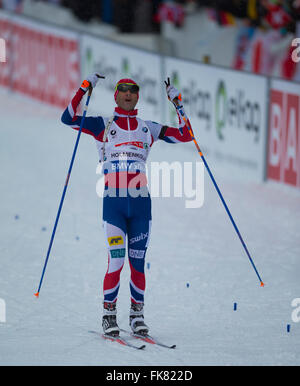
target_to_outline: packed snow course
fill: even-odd
[[[101,332],[102,300],[102,281],[107,268],[107,255],[102,225],[102,202],[96,193],[98,155],[93,138],[82,134],[39,299],[35,298],[59,203],[76,138],[76,132],[60,122],[61,111],[1,89],[0,94],[1,115],[0,170],[1,176],[0,311],[0,365],[93,365],[106,366],[261,365],[300,365],[300,324],[297,320],[297,308],[292,306],[292,301],[300,297],[300,237],[300,191],[272,183],[242,183],[222,173],[214,165],[210,166],[265,284],[262,288],[206,172],[204,206],[195,209],[185,208],[185,198],[153,198],[151,239],[146,258],[146,274],[145,319],[151,330],[151,334],[168,344],[177,344],[176,349],[170,350],[149,344],[144,351],[139,351],[104,340],[88,331],[95,330]],[[193,144],[173,145],[159,141],[153,147],[148,161],[199,161],[199,156]],[[128,329],[128,318],[130,302],[128,260],[122,272],[118,304],[118,320],[120,327]],[[194,128],[196,138],[201,139],[201,128]]]

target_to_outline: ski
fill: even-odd
[[[122,329],[119,329],[123,332],[128,334],[133,337],[137,339],[139,339],[150,344],[154,344],[162,347],[170,349],[174,349],[176,348],[176,344],[170,345],[165,344],[160,341],[157,339],[147,334],[145,335],[136,334],[126,330]]]
[[[138,350],[142,350],[147,346],[145,345],[137,346],[131,343],[127,340],[122,337],[118,336],[114,336],[116,337],[110,335],[102,334],[96,331],[92,331],[92,330],[88,332],[98,335],[107,340],[109,340],[113,342],[116,342],[122,345],[133,348]]]

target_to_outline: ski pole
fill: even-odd
[[[86,116],[87,110],[91,95],[92,95],[92,87],[90,86],[89,88],[88,95],[84,109],[83,115],[81,121],[80,127],[78,133],[76,141],[71,160],[64,187],[56,218],[49,245],[44,265],[40,281],[37,292],[34,295],[38,298],[42,284],[47,265],[51,250],[56,231],[57,226],[62,208],[69,181],[74,161],[82,130],[84,121]]]
[[[209,167],[193,133],[191,125],[188,119],[187,119],[183,110],[179,108],[176,108],[185,123],[188,129],[192,139],[203,162],[213,183],[222,202],[228,215],[235,230],[249,259],[250,262],[260,282],[260,286],[264,288],[264,284],[256,267],[251,257],[247,247],[234,220],[227,205],[221,192]],[[166,86],[171,85],[168,78],[168,83],[166,82]]]

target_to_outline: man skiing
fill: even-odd
[[[139,87],[136,82],[131,79],[122,79],[116,84],[114,98],[117,105],[111,118],[99,116],[85,118],[83,132],[94,136],[99,153],[100,161],[103,161],[103,169],[105,176],[105,193],[103,199],[103,225],[106,238],[108,254],[108,266],[103,283],[103,309],[102,326],[105,335],[118,336],[120,331],[117,322],[117,300],[120,282],[120,276],[124,263],[126,251],[126,236],[127,238],[127,250],[131,273],[130,282],[131,304],[129,316],[129,324],[134,334],[146,335],[149,329],[144,320],[144,311],[145,276],[144,269],[146,252],[149,242],[151,227],[151,199],[148,191],[145,167],[147,158],[153,143],[159,139],[169,143],[177,143],[188,142],[192,139],[187,127],[178,112],[179,128],[166,126],[152,121],[145,121],[137,117],[138,112],[135,108],[139,98]],[[86,78],[62,115],[62,122],[78,130],[83,117],[76,115],[77,107],[89,87],[95,87],[99,79],[98,74],[94,73]],[[172,86],[169,80],[166,84],[167,96],[177,109],[184,109],[180,103],[180,95],[178,90]]]

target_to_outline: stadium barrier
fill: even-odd
[[[63,108],[67,105],[81,81],[89,72],[97,71],[105,75],[107,80],[94,90],[89,113],[95,114],[111,115],[114,104],[113,95],[114,86],[118,79],[126,77],[133,77],[141,87],[141,95],[138,107],[141,113],[141,118],[154,120],[172,125],[177,121],[176,113],[165,96],[164,79],[171,77],[171,82],[182,92],[185,109],[192,123],[194,131],[202,150],[213,164],[232,177],[245,181],[261,182],[268,179],[294,186],[300,187],[300,84],[201,63],[165,56],[102,38],[39,22],[30,18],[0,11],[0,38],[5,41],[6,51],[6,61],[0,63],[0,85],[13,91],[22,93],[48,104]]]

